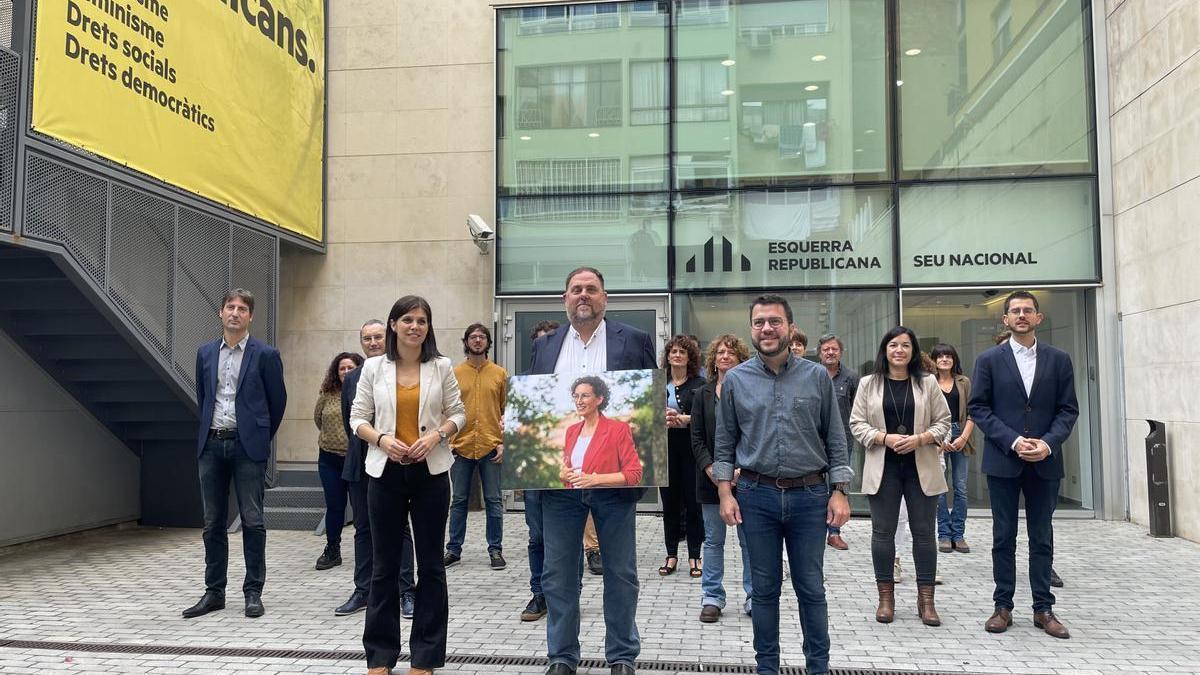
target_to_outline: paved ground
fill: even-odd
[[[939,555],[940,572],[946,581],[936,596],[944,627],[925,628],[916,617],[910,564],[898,592],[898,621],[886,626],[874,622],[867,520],[854,520],[847,529],[850,552],[826,551],[834,667],[989,673],[1075,673],[1200,672],[1200,645],[1194,608],[1200,605],[1200,546],[1178,539],[1155,540],[1132,524],[1062,519],[1056,526],[1057,568],[1067,582],[1056,609],[1075,637],[1058,642],[1032,627],[1026,585],[1018,585],[1016,624],[1006,635],[990,635],[981,630],[991,608],[990,557],[986,543],[991,521],[976,518],[967,525],[973,553]],[[189,621],[178,614],[202,593],[202,548],[198,530],[115,529],[0,551],[0,641],[27,640],[85,643],[359,651],[362,615],[338,619],[331,612],[352,590],[350,551],[344,566],[320,573],[312,568],[323,541],[305,533],[272,531],[268,538],[267,616],[257,620],[244,618],[235,592],[227,610]],[[487,568],[481,514],[471,514],[465,560],[450,571],[450,652],[544,657],[544,622],[520,623],[517,614],[528,598],[523,518],[517,513],[506,517],[508,569],[497,573]],[[661,520],[645,516],[638,518],[642,588],[638,616],[645,660],[716,664],[752,664],[750,619],[735,610],[742,598],[739,584],[730,584],[730,610],[717,625],[698,623],[699,582],[682,573],[663,579],[654,571],[661,563]],[[174,656],[0,648],[0,672],[233,673],[362,673],[366,667],[359,661]],[[603,624],[600,612],[600,577],[586,576],[582,638],[585,658],[602,656]],[[803,665],[794,597],[783,603],[784,665]],[[439,672],[541,674],[541,666],[452,665]],[[231,541],[231,578],[241,581],[240,541]],[[734,580],[740,574],[733,536],[727,556]]]

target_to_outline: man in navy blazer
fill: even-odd
[[[1015,554],[1020,496],[1024,494],[1029,544],[1029,579],[1033,597],[1034,625],[1056,638],[1069,638],[1069,631],[1053,613],[1054,597],[1049,588],[1053,551],[1052,517],[1064,472],[1062,446],[1071,434],[1078,412],[1072,365],[1068,354],[1035,338],[1035,329],[1044,320],[1035,296],[1025,291],[1015,291],[1005,299],[1003,321],[1012,338],[983,352],[976,361],[969,407],[971,416],[986,438],[981,470],[987,475],[993,519],[993,566],[995,611],[985,624],[987,632],[1002,633],[1011,625],[1016,574]]]
[[[593,515],[604,559],[603,572],[606,660],[613,675],[632,675],[641,647],[635,621],[639,586],[636,565],[635,519],[637,502],[643,490],[626,488],[589,488],[590,476],[572,471],[578,489],[544,491],[540,496],[545,557],[541,581],[547,608],[548,675],[574,675],[580,661],[579,618],[580,549],[585,521],[589,512]],[[657,368],[652,336],[632,326],[604,319],[608,301],[602,274],[594,268],[581,267],[568,274],[563,297],[569,323],[534,341],[530,374],[563,374],[571,377],[613,371]]]
[[[346,616],[366,609],[373,567],[373,552],[367,496],[368,482],[364,465],[368,444],[356,436],[349,427],[350,413],[362,370],[360,366],[345,375],[341,395],[341,410],[343,423],[348,442],[342,477],[350,486],[349,493],[355,525],[355,568],[353,578],[355,589],[348,600],[334,610],[336,616]],[[412,619],[415,609],[414,548],[410,528],[406,522],[402,531],[400,573],[401,613],[404,618]],[[384,355],[385,351],[386,326],[381,319],[369,319],[360,329],[360,345],[367,358]]]
[[[225,294],[219,314],[223,329],[223,337],[198,347],[195,376],[199,418],[197,452],[204,513],[205,578],[206,590],[199,603],[183,611],[184,618],[193,618],[224,607],[228,560],[228,498],[231,479],[237,496],[242,528],[246,574],[243,586],[246,617],[260,617],[264,612],[261,596],[266,574],[265,555],[266,531],[263,514],[266,466],[271,450],[271,441],[283,418],[286,402],[282,363],[278,349],[250,337],[249,329],[253,319],[254,295],[240,287]]]

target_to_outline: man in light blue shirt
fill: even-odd
[[[823,574],[823,558],[827,526],[841,527],[851,514],[845,492],[853,473],[849,465],[846,437],[831,378],[823,366],[790,355],[789,342],[794,325],[792,311],[786,299],[775,294],[756,297],[750,308],[752,342],[759,354],[727,372],[718,404],[713,474],[718,483],[721,514],[727,525],[743,525],[750,553],[754,640],[758,674],[778,675],[780,669],[779,642],[779,600],[782,582],[782,546],[787,546],[789,564],[798,600],[807,673],[828,673],[830,644]],[[736,469],[740,470],[735,498],[732,486]]]

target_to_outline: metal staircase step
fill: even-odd
[[[267,529],[314,531],[324,518],[325,508],[271,507],[264,507],[264,518]]]
[[[318,508],[323,510],[325,505],[323,489],[319,487],[274,487],[266,491],[264,498],[264,507],[297,508]]]

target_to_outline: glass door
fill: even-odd
[[[561,296],[539,298],[499,298],[500,331],[497,340],[496,354],[499,364],[511,374],[521,374],[528,371],[532,358],[533,331],[541,322],[550,321],[565,324],[567,320]],[[669,301],[667,296],[622,296],[610,295],[605,316],[606,320],[616,321],[633,326],[648,333],[654,338],[656,355],[660,354],[670,335]],[[647,489],[639,505],[639,511],[653,512],[660,510],[658,489]],[[522,510],[521,494],[505,490],[505,504],[507,509]]]

